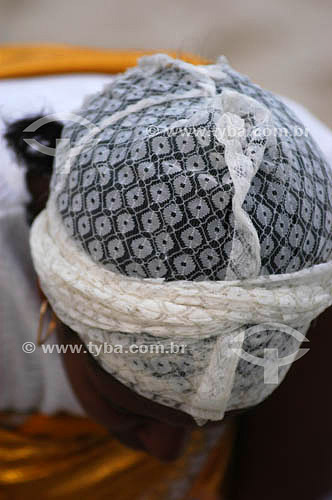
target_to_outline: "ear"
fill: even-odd
[[[31,195],[31,200],[27,205],[27,213],[28,223],[31,224],[34,219],[45,207],[49,194],[49,186],[52,174],[54,158],[32,148],[24,139],[34,139],[39,143],[54,148],[56,147],[56,140],[60,138],[63,126],[61,122],[53,121],[45,124],[40,127],[34,132],[25,132],[25,129],[35,121],[43,117],[39,115],[25,118],[14,122],[8,125],[5,137],[9,146],[14,152],[19,163],[25,167],[26,171],[25,177],[28,190]]]

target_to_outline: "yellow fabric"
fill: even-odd
[[[72,73],[76,72],[83,73],[91,72],[98,73],[115,73],[122,72],[129,67],[136,65],[137,59],[143,55],[152,54],[158,51],[143,51],[135,50],[131,51],[121,50],[99,49],[62,45],[47,44],[47,45],[7,45],[0,46],[0,78],[20,77],[62,73]],[[194,55],[171,51],[165,51],[171,56],[180,58],[188,62],[195,64],[203,64],[207,62],[206,60]]]
[[[199,455],[204,447],[203,434],[201,430],[195,431],[183,455],[173,463],[162,463],[142,452],[129,449],[115,440],[101,427],[89,419],[64,415],[51,417],[35,414],[15,429],[6,429],[3,420],[0,429],[0,499],[23,500],[35,499],[88,500],[161,500],[166,499],[169,485],[186,477],[190,457]],[[233,438],[233,428],[230,424],[214,448],[185,499],[210,500],[217,500],[231,450]]]

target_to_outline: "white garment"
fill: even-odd
[[[51,414],[59,410],[66,410],[73,413],[83,413],[68,383],[58,354],[45,354],[39,349],[30,355],[22,352],[22,343],[35,340],[39,311],[39,301],[36,291],[35,278],[29,254],[28,236],[29,230],[25,223],[24,201],[29,199],[24,186],[23,169],[18,168],[2,137],[5,127],[5,122],[39,113],[45,114],[75,111],[85,95],[99,90],[112,77],[104,75],[67,75],[59,76],[3,80],[0,83],[0,243],[1,263],[0,272],[1,285],[0,294],[0,311],[1,315],[0,332],[1,345],[0,354],[0,378],[2,387],[0,393],[0,409],[27,410],[36,409]],[[327,157],[332,165],[332,132],[302,107],[288,100],[284,99],[308,129]]]
[[[24,183],[24,170],[18,166],[12,153],[8,148],[3,137],[8,122],[38,113],[50,113],[74,110],[79,105],[85,94],[98,90],[111,77],[92,75],[83,76],[76,75],[2,80],[0,84],[0,265],[0,384],[0,410],[9,410],[24,411],[39,410],[49,415],[63,409],[74,414],[84,414],[67,380],[59,353],[44,354],[39,347],[32,353],[24,353],[21,346],[25,342],[35,342],[39,315],[40,300],[37,293],[36,280],[31,260],[28,240],[29,230],[25,220],[24,202],[29,199]],[[56,341],[53,335],[48,342]]]

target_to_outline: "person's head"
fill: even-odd
[[[178,441],[184,426],[209,420],[220,421],[227,412],[250,407],[262,401],[277,385],[265,383],[264,349],[279,349],[279,357],[294,353],[301,337],[288,334],[291,327],[304,334],[313,318],[332,302],[326,281],[331,277],[330,261],[332,252],[330,226],[332,218],[331,173],[313,140],[305,134],[294,136],[295,128],[301,126],[291,112],[278,98],[256,86],[222,60],[216,65],[194,67],[163,55],[142,59],[139,66],[117,77],[101,92],[86,99],[79,113],[79,120],[65,126],[62,136],[71,142],[58,148],[48,205],[33,224],[31,240],[33,258],[43,291],[63,324],[60,337],[70,339],[70,328],[87,345],[91,342],[102,349],[97,357],[73,355],[67,370],[83,404],[97,420],[102,412],[95,399],[121,415],[112,428],[120,438],[125,426],[132,427],[134,436],[147,448],[160,456],[172,455],[166,444]],[[167,349],[161,354],[154,351],[129,353],[125,349],[128,345],[149,346],[157,344]],[[123,353],[104,351],[104,343],[123,346]],[[82,365],[87,373],[82,393],[77,380]],[[186,345],[184,354],[169,351],[171,343]],[[288,366],[279,367],[279,381],[284,376]],[[236,340],[240,347],[240,353],[229,344]],[[286,129],[289,135],[279,136],[277,131]],[[256,332],[247,329],[251,326],[260,326]],[[241,347],[252,357],[241,355]]]

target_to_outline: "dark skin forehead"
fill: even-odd
[[[191,416],[179,410],[167,407],[141,396],[127,387],[110,374],[103,369],[92,355],[88,352],[73,353],[69,352],[66,355],[70,362],[80,366],[80,371],[84,368],[85,373],[91,383],[102,396],[113,406],[115,410],[125,415],[131,415],[156,419],[169,424],[193,427],[195,427],[196,423]],[[60,322],[57,329],[58,337],[62,344],[84,345],[77,334],[67,326]]]
[[[138,394],[121,383],[114,377],[103,369],[85,347],[78,335],[67,326],[58,321],[57,330],[57,336],[60,344],[65,345],[82,346],[80,352],[72,352],[68,350],[62,356],[67,375],[73,389],[81,405],[88,415],[108,429],[110,433],[124,444],[135,449],[143,450],[162,460],[173,460],[179,457],[193,430],[199,427],[193,418],[185,412],[159,404]],[[207,422],[203,427],[215,427],[224,425],[225,419],[230,417],[229,412],[222,421],[214,422]]]
[[[75,353],[68,351],[62,357],[69,381],[81,405],[88,415],[107,429],[111,435],[127,446],[134,449],[143,450],[162,460],[172,460],[180,456],[186,443],[190,436],[191,430],[195,425],[193,420],[190,416],[169,408],[164,407],[137,394],[119,382],[115,378],[100,367],[97,362],[84,347],[83,352]],[[57,330],[58,340],[64,345],[84,346],[76,333],[64,325],[59,323]]]
[[[192,429],[198,427],[194,419],[188,414],[180,410],[157,403],[140,395],[124,385],[101,367],[93,356],[88,352],[72,353],[68,351],[65,356],[66,362],[79,366],[81,372],[84,368],[85,375],[100,394],[113,406],[115,410],[124,415],[133,415],[139,418],[144,417],[150,419],[154,419],[171,425],[188,427]],[[57,333],[59,340],[62,344],[84,345],[77,334],[67,326],[59,322],[58,324]],[[205,425],[211,426],[216,425],[216,422],[209,422]]]

